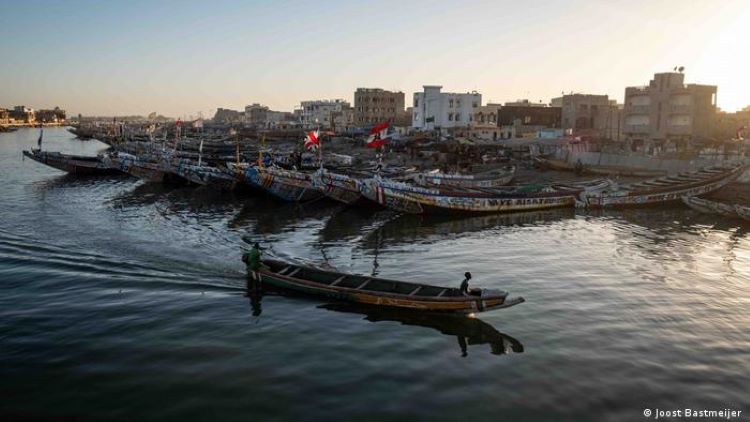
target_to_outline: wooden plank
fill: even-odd
[[[297,268],[289,274],[286,276],[290,277],[294,276],[297,272],[299,272],[301,268]]]
[[[438,297],[442,297],[444,293],[446,293],[448,289],[444,289],[436,296]]]
[[[337,279],[330,284],[330,286],[335,286],[345,279],[346,277],[346,275],[343,275]]]
[[[292,266],[288,266],[278,272],[279,275],[281,275],[285,274],[288,270],[292,268]]]
[[[369,283],[369,282],[373,279],[369,278],[367,279],[357,287],[356,288],[357,290],[361,289]]]
[[[409,296],[413,296],[414,295],[422,289],[422,286],[419,286],[415,289],[410,293],[409,292]]]

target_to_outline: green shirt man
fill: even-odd
[[[259,244],[256,242],[254,246],[246,256],[246,263],[248,270],[255,272],[261,268],[261,252]]]

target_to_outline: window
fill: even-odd
[[[461,105],[461,103],[460,99],[457,99],[456,102],[456,106],[458,109]]]
[[[453,121],[453,113],[448,113],[448,119],[449,121]]]
[[[524,124],[530,124],[531,122],[531,116],[524,116]]]
[[[473,108],[477,108],[478,107],[478,103],[477,102],[473,102],[472,105]]]
[[[454,104],[454,100],[452,99],[450,99],[449,102],[449,108],[453,108]]]
[[[419,105],[419,101],[416,97],[414,100],[414,107],[418,107]]]
[[[460,113],[456,113],[455,116],[455,121],[459,121],[461,120],[461,116]]]

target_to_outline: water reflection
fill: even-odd
[[[294,229],[296,223],[309,219],[322,219],[333,213],[339,208],[326,201],[318,201],[306,204],[285,203],[263,197],[250,197],[240,211],[229,223],[229,228],[233,229],[252,228],[257,235],[279,234]]]
[[[434,329],[447,336],[456,336],[457,341],[462,357],[466,357],[468,353],[468,346],[489,344],[492,355],[500,355],[512,353],[524,353],[524,347],[518,340],[506,334],[501,333],[489,324],[479,319],[460,315],[448,315],[381,308],[377,308],[345,303],[330,303],[318,306],[319,308],[337,312],[351,313],[364,315],[363,319],[372,322],[381,322],[386,321],[399,322],[404,325],[425,327]]]
[[[370,250],[378,250],[384,243],[390,246],[420,242],[431,243],[449,238],[454,239],[458,236],[469,236],[474,233],[498,227],[533,225],[540,225],[574,217],[576,211],[572,209],[557,209],[545,211],[502,214],[491,214],[471,216],[449,215],[442,216],[438,215],[403,215],[389,220],[363,237],[361,243],[364,248]]]

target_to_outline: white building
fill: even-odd
[[[472,122],[475,109],[481,106],[481,94],[476,92],[466,93],[441,93],[442,86],[425,85],[423,92],[414,93],[414,98],[412,120],[412,125],[415,129],[424,130],[444,129],[456,127],[467,127]]]
[[[304,128],[331,128],[335,126],[336,130],[347,128],[353,124],[353,109],[348,101],[341,99],[333,100],[314,100],[301,102],[301,122]]]

